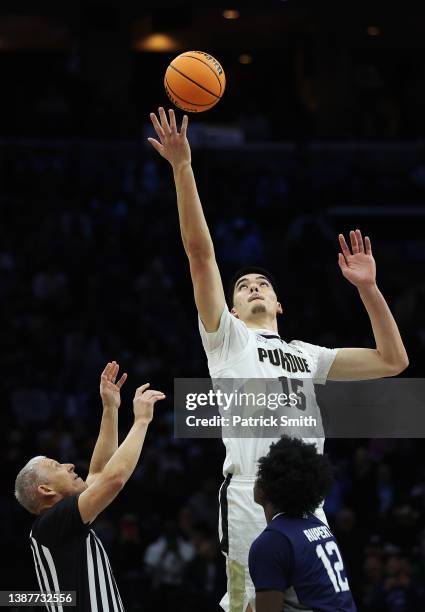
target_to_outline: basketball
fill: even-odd
[[[179,108],[187,112],[203,112],[215,106],[224,93],[226,81],[224,71],[219,62],[208,53],[200,51],[188,51],[176,57],[167,68],[164,79],[165,90],[172,103]]]

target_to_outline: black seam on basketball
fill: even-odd
[[[216,72],[210,65],[206,63],[201,59],[195,56],[190,55],[188,54],[184,54],[183,57],[189,57],[196,60],[201,62],[201,63],[209,68],[217,79],[219,83],[220,89],[220,98],[222,94],[222,85],[221,81]]]
[[[209,106],[210,108],[214,106],[218,102],[220,98],[218,98],[213,102],[209,104],[199,104],[196,102],[191,102],[190,100],[186,100],[183,98],[171,88],[169,83],[166,78],[165,80],[165,84],[166,90],[169,89],[172,95],[176,97],[179,100],[186,103],[187,104],[192,104],[192,106]],[[192,110],[188,112],[197,112]]]
[[[170,91],[177,99],[181,100],[186,103],[195,106],[210,106],[214,105],[218,102],[220,98],[219,98],[211,103],[206,104],[202,104],[189,101],[184,99],[172,89],[168,82],[168,81],[165,77],[165,80],[166,86]]]
[[[202,85],[201,85],[191,78],[186,75],[178,69],[176,68],[171,64],[168,66],[184,77],[211,95],[217,98],[217,99],[221,99],[219,95],[215,94]]]
[[[187,107],[181,105],[179,97],[172,91],[166,78],[164,80],[164,85],[167,96],[168,96],[172,103],[182,110],[186,111],[187,112],[199,112],[196,110],[187,108]],[[184,101],[189,104],[191,103],[186,101]]]
[[[197,110],[190,109],[185,106],[182,105],[178,102],[177,97],[174,93],[171,93],[169,85],[165,77],[164,82],[164,87],[167,95],[171,102],[176,106],[182,110],[188,112],[197,112]]]

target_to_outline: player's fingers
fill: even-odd
[[[119,365],[114,361],[112,364],[111,373],[111,380],[114,384],[115,383],[117,374],[118,374],[119,369]]]
[[[159,154],[163,155],[164,148],[162,144],[156,140],[152,138],[149,137],[148,140],[149,142],[153,147]]]
[[[165,138],[165,133],[162,127],[155,114],[156,113],[150,113],[150,118],[152,122],[154,128],[157,134],[161,141]]]
[[[127,378],[127,373],[124,373],[120,378],[116,384],[120,390],[121,388],[125,382]]]
[[[350,238],[353,255],[359,252],[359,247],[357,241],[356,234],[353,230],[351,231],[350,232]]]
[[[188,116],[184,114],[181,126],[181,130],[180,132],[183,137],[185,137],[187,132],[188,124]]]
[[[343,234],[339,234],[339,241],[344,257],[347,259],[350,255],[351,254],[348,246],[345,240],[345,238]]]
[[[177,132],[176,121],[175,114],[173,109],[169,109],[169,115],[171,132],[174,134],[178,133]]]
[[[362,235],[360,230],[358,229],[356,229],[356,235],[357,243],[359,248],[359,252],[364,252],[364,245]]]
[[[365,250],[366,254],[371,255],[372,255],[372,250],[370,238],[367,235],[365,238]]]
[[[161,125],[163,130],[166,135],[171,133],[171,131],[167,118],[165,111],[163,107],[159,107],[159,113]]]

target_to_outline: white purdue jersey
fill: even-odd
[[[321,419],[314,392],[314,384],[324,384],[338,349],[330,349],[300,341],[285,342],[274,332],[270,330],[248,328],[245,323],[233,316],[225,305],[218,330],[208,334],[199,318],[199,329],[208,360],[209,372],[212,379],[277,379],[281,377],[298,380],[305,387],[304,391],[309,410],[321,424]],[[230,474],[255,478],[258,459],[268,453],[270,445],[274,440],[270,438],[222,438],[226,448],[226,456],[223,468],[224,475]],[[313,442],[317,445],[319,452],[323,452],[324,438],[302,438],[307,442]]]

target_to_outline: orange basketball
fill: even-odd
[[[164,79],[164,84],[167,95],[175,106],[187,112],[203,112],[213,107],[221,98],[224,92],[226,82],[223,68],[217,60],[207,53],[200,51],[188,51],[176,57],[167,68]]]

